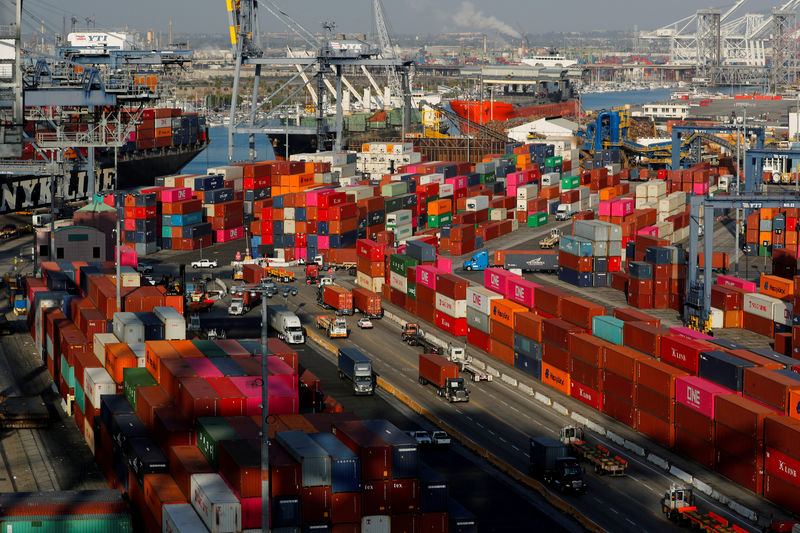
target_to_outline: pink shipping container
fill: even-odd
[[[432,290],[436,290],[436,274],[441,273],[443,274],[448,273],[431,266],[416,266],[416,283]]]
[[[631,198],[621,198],[614,200],[611,204],[611,216],[626,216],[634,212],[635,201]]]
[[[446,178],[445,183],[453,185],[455,189],[461,189],[467,187],[467,180],[466,176],[457,176],[450,178]]]
[[[519,277],[501,268],[489,268],[484,271],[484,286],[489,289],[499,293],[504,296],[507,292],[507,288],[508,280],[512,278]]]
[[[637,231],[636,234],[637,235],[649,236],[656,237],[658,236],[658,228],[655,226],[647,226]]]
[[[756,283],[732,276],[728,275],[719,275],[717,278],[717,284],[723,286],[729,286],[742,289],[749,292],[758,292],[758,288]]]
[[[244,234],[244,229],[242,225],[238,227],[221,230],[216,230],[215,234],[217,243],[224,243],[243,238]]]
[[[241,504],[242,516],[242,527],[244,530],[251,529],[260,529],[261,525],[262,511],[262,501],[261,497],[242,498],[237,496]]]
[[[276,376],[268,376],[269,396],[269,414],[297,414],[299,406],[298,394]],[[246,398],[247,416],[261,415],[261,393],[260,378],[249,376],[228,378],[237,387]]]
[[[703,183],[693,183],[693,193],[697,195],[704,195],[708,194],[709,190],[709,185],[708,181]]]
[[[161,191],[161,201],[168,203],[176,202],[184,200],[192,199],[192,193],[191,189],[184,187],[177,187]]]
[[[598,212],[599,216],[611,216],[611,206],[614,200],[604,200],[599,202],[599,208]]]
[[[733,394],[734,392],[726,388],[696,376],[677,377],[675,384],[677,402],[688,407],[693,410],[698,412],[711,419],[714,419],[715,396],[722,394]]]
[[[436,263],[436,268],[446,273],[453,273],[453,264],[451,259],[438,255],[437,254]]]
[[[317,237],[318,247],[318,249],[323,250],[331,249],[330,248],[330,241],[329,236],[321,236],[321,235]]]
[[[677,335],[693,340],[706,340],[713,339],[714,337],[692,329],[685,327],[671,327],[668,331],[672,334]]]
[[[534,308],[534,289],[542,286],[533,282],[520,278],[515,278],[508,279],[507,286],[507,291],[504,296],[510,300],[530,308]]]
[[[138,268],[138,254],[131,246],[127,245],[122,245],[120,248],[120,266],[130,266],[134,268]]]

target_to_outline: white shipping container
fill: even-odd
[[[209,531],[191,504],[167,504],[162,507],[162,529],[163,533],[191,533]]]
[[[582,186],[578,188],[580,200],[584,200],[589,198],[590,194],[590,188],[587,186]]]
[[[142,368],[146,367],[146,345],[143,343],[136,343],[132,344],[129,344],[129,347],[136,357],[137,359],[137,367]]]
[[[393,271],[390,271],[390,287],[401,292],[405,294],[407,293],[407,280],[408,279]]]
[[[445,183],[440,185],[439,190],[439,197],[442,198],[449,197],[453,196],[454,190],[454,185]]]
[[[479,195],[466,200],[466,211],[479,211],[484,209],[488,209],[489,201],[488,196],[483,195]]]
[[[756,293],[749,293],[744,296],[743,305],[743,311],[765,318],[769,320],[773,320],[775,305],[776,302],[781,302],[778,299],[768,296]]]
[[[396,227],[405,225],[411,223],[412,219],[412,210],[399,210],[392,213],[386,215],[386,227]]]
[[[658,198],[667,195],[667,189],[666,182],[662,180],[656,180],[648,182],[648,189],[647,196],[651,198]]]
[[[186,336],[186,327],[185,318],[175,309],[171,307],[161,306],[153,309],[154,313],[164,326],[165,332],[165,340],[185,340]]]
[[[528,184],[517,187],[517,200],[530,200],[536,198],[538,195],[538,186],[535,184]]]
[[[84,425],[83,429],[84,439],[93,454],[95,453],[95,438],[94,431],[93,427],[88,418],[84,418]]]
[[[485,315],[489,315],[491,312],[492,300],[497,300],[503,297],[502,296],[484,287],[478,287],[471,284],[467,289],[467,306],[479,311]]]
[[[793,312],[793,304],[782,300],[779,300],[773,304],[773,318],[774,322],[785,325],[792,326],[793,324],[792,318]]]
[[[636,185],[635,190],[635,196],[637,200],[641,198],[646,199],[648,196],[648,183],[644,183]]]
[[[508,210],[505,208],[492,208],[490,214],[490,221],[502,221],[508,219]]]
[[[144,334],[144,324],[138,319],[134,313],[126,312],[116,312],[113,318],[113,332],[121,342],[129,343],[142,343],[145,341]]]
[[[440,311],[454,318],[466,318],[466,300],[454,300],[436,292],[436,299],[435,306],[436,310]]]
[[[431,173],[433,174],[422,175],[420,178],[420,184],[422,185],[435,183],[441,185],[445,183],[445,178],[443,174],[439,173]]]
[[[712,307],[710,308],[711,314],[711,329],[719,329],[724,327],[724,315],[723,310]]]
[[[105,368],[86,368],[82,377],[84,390],[86,399],[90,402],[93,407],[100,410],[101,404],[101,395],[116,394],[116,384]]]
[[[95,333],[93,339],[93,353],[100,363],[104,366],[105,364],[105,345],[108,344],[118,343],[121,341],[112,333]]]
[[[140,273],[130,266],[126,265],[120,267],[120,273],[122,281],[122,287],[140,287]]]
[[[222,175],[226,179],[230,180],[243,179],[243,171],[244,167],[240,166],[222,166],[220,167],[210,168],[206,171],[208,175]],[[173,184],[174,187],[174,181]]]
[[[392,229],[396,240],[401,244],[404,244],[406,239],[413,236],[413,229],[410,223],[403,226],[399,226]]]
[[[386,515],[370,515],[366,516],[363,516],[361,520],[361,533],[391,533],[391,523],[390,516]]]
[[[210,531],[212,533],[236,533],[241,531],[241,504],[235,495],[218,474],[192,474],[190,482],[190,488],[192,505]]]
[[[294,220],[284,220],[283,224],[283,228],[284,234],[286,234],[290,235],[295,233],[296,231],[296,221]]]

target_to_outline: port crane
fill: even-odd
[[[280,125],[272,125],[269,120],[277,118],[276,111],[281,108],[297,93],[312,82],[303,80],[302,84],[288,95],[263,118],[256,121],[257,112],[268,105],[289,85],[313,72],[316,79],[318,100],[325,90],[325,74],[332,74],[336,80],[336,119],[334,149],[340,151],[342,144],[343,116],[343,70],[347,67],[384,67],[400,71],[404,112],[403,125],[405,130],[409,130],[411,98],[409,83],[409,63],[393,58],[380,58],[381,50],[371,43],[357,39],[332,38],[333,23],[324,23],[326,37],[320,39],[290,16],[273,0],[231,0],[227,2],[230,35],[235,67],[228,131],[228,156],[231,161],[233,157],[233,137],[235,133],[245,133],[250,135],[251,157],[255,157],[255,134],[280,135],[290,133],[316,134],[317,151],[325,150],[327,138],[327,129],[325,125],[324,107],[320,101],[316,107],[316,127]],[[301,38],[313,52],[303,57],[265,57],[261,47],[258,26],[258,10],[261,6]],[[259,101],[259,86],[262,68],[266,66],[291,66],[300,65],[300,70],[269,95]],[[243,67],[254,66],[253,92],[250,101],[250,111],[244,119],[237,119],[236,111]]]

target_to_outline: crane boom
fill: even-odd
[[[394,51],[388,30],[381,0],[373,0],[373,7],[376,27],[379,39],[379,43],[381,48],[381,55],[385,58],[395,58]],[[389,80],[389,85],[392,93],[396,95],[401,95],[401,85],[395,67],[387,67]]]

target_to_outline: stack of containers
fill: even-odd
[[[384,283],[382,291],[383,298],[390,301],[395,305],[405,308],[406,304],[406,296],[408,292],[409,272],[409,267],[414,267],[418,265],[419,261],[404,254],[394,253],[389,256],[389,268],[387,272],[387,278]],[[435,304],[435,298],[432,291],[429,299],[423,300],[433,308]],[[419,290],[417,287],[417,301],[421,299]],[[431,322],[435,320],[429,320],[424,316],[422,317]],[[434,318],[432,312],[430,318]]]
[[[622,243],[622,235],[620,227],[610,223],[594,220],[575,220],[573,226],[573,236],[564,236],[560,242],[559,251],[559,279],[580,287],[605,286],[610,286],[610,273],[619,271],[621,267]]]
[[[567,395],[571,395],[572,391],[570,381],[570,355],[569,348],[570,338],[573,333],[579,333],[585,331],[581,327],[557,318],[547,318],[542,321],[542,381]],[[541,306],[543,300],[561,298],[559,295],[547,292],[544,288],[537,288],[535,292],[537,308]],[[560,312],[554,315],[559,316]]]
[[[792,512],[797,513],[800,507],[800,421],[786,417],[776,417],[772,416],[765,419],[764,424],[764,450],[765,454],[764,469],[764,496]]]
[[[490,302],[490,318],[489,322],[490,344],[490,349],[487,351],[494,357],[502,361],[511,366],[514,366],[515,359],[514,354],[514,333],[515,315],[518,313],[527,312],[529,309],[525,306],[507,299],[492,299]]]
[[[715,396],[715,470],[737,483],[758,494],[763,492],[764,452],[764,425],[767,418],[776,415],[775,411],[752,400],[733,394]]]
[[[649,358],[643,358],[636,361],[636,385],[635,394],[636,416],[636,429],[669,447],[674,447],[675,431],[675,382],[678,377],[687,376],[686,373],[665,363]]]
[[[468,282],[456,276],[446,273],[437,273],[435,277],[435,305],[434,324],[439,328],[455,336],[467,336],[467,308],[466,301]]]
[[[211,225],[203,220],[203,213],[202,202],[198,199],[193,199],[191,189],[184,187],[174,187],[160,191],[162,222],[161,229],[162,245],[163,249],[192,250],[212,245]]]
[[[478,246],[478,241],[483,241],[477,237],[477,235],[474,224],[460,224],[450,226],[446,228],[442,228],[441,233],[442,248],[447,250],[454,256],[460,256],[474,251]],[[484,196],[477,198],[487,198]]]
[[[158,237],[159,223],[157,199],[155,192],[147,194],[134,194],[126,195],[124,199],[124,243],[132,245],[139,256],[155,253],[158,249]]]
[[[478,348],[491,354],[490,318],[492,301],[502,298],[501,295],[487,288],[470,285],[467,289],[466,293],[467,319],[467,326],[466,339],[469,344]],[[418,267],[418,274],[420,270]]]
[[[382,291],[386,274],[385,250],[385,246],[368,239],[359,239],[356,244],[357,258],[357,265],[356,284],[372,291],[380,294]]]
[[[389,210],[391,202],[387,202],[386,221],[385,228],[393,233],[395,241],[401,244],[405,243],[407,239],[413,235],[413,212],[408,209],[396,209],[390,212]]]
[[[715,441],[715,398],[720,395],[732,394],[731,390],[699,377],[693,376],[676,378],[675,415],[675,449],[710,469],[714,468],[716,458]]]
[[[359,171],[371,175],[379,175],[390,174],[401,166],[419,163],[423,160],[420,152],[414,151],[414,147],[412,143],[363,143],[361,151],[357,155],[357,167]]]

